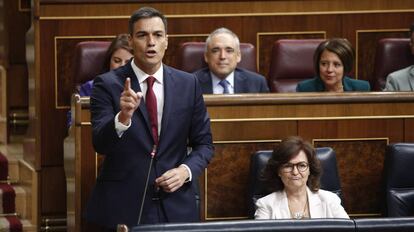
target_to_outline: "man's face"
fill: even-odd
[[[204,56],[205,60],[208,65],[211,72],[219,78],[222,79],[226,78],[230,73],[234,71],[241,58],[239,47],[236,47],[236,42],[234,38],[230,35],[226,33],[221,33],[223,34],[218,34],[212,37],[209,44],[207,46],[207,50]]]
[[[159,68],[161,66],[162,60],[168,45],[168,40],[164,25],[162,19],[158,17],[153,17],[151,18],[147,18],[141,19],[134,23],[133,30],[130,40],[130,44],[133,49],[134,53],[134,60],[136,65],[147,74],[154,74]]]

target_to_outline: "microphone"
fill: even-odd
[[[149,179],[153,162],[154,158],[156,154],[157,145],[155,144],[154,143],[153,148],[150,154],[151,158],[147,174],[146,181],[144,189],[144,192],[142,197],[142,201],[141,203],[139,215],[137,225],[139,225],[141,220],[144,204],[146,196],[147,189],[148,187]]]

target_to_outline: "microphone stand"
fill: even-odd
[[[145,184],[144,191],[140,208],[140,210],[137,225],[139,225],[141,220],[144,204],[146,196],[147,189],[148,187],[149,179],[151,171],[154,158],[156,153],[157,146],[158,145],[154,144],[153,148],[150,155],[151,155],[151,158],[147,174],[146,182]]]

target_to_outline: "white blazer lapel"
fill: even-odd
[[[277,198],[278,200],[279,198],[278,206],[280,217],[276,217],[278,218],[285,219],[290,219],[291,217],[289,209],[287,195],[285,191],[284,190],[279,193],[282,196]]]
[[[323,218],[324,216],[324,209],[322,205],[321,201],[317,193],[313,193],[308,187],[307,190],[308,198],[309,202],[309,206],[310,218]]]

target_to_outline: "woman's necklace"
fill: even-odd
[[[304,219],[305,217],[308,205],[308,198],[306,194],[306,200],[304,208],[302,212],[292,212],[289,205],[289,209],[291,216],[291,218],[296,219]]]
[[[335,88],[331,89],[326,88],[326,90],[324,91],[331,92],[344,92],[344,89],[342,83],[340,83],[337,85],[333,87]]]
[[[336,87],[336,88],[334,92],[344,92],[344,89],[342,83],[341,83],[337,86]]]

